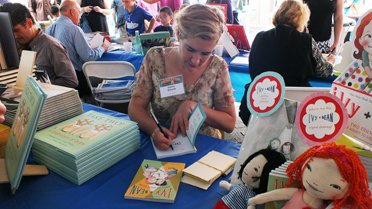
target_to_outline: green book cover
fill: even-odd
[[[180,181],[185,164],[184,163],[166,162],[156,161],[144,159],[140,167],[126,192],[124,196],[125,199],[131,199],[149,201],[170,203],[174,203],[179,187]]]
[[[285,188],[285,186],[289,181],[288,175],[287,177],[285,173],[276,172],[272,171],[269,175],[268,182],[267,192],[277,189]],[[283,207],[287,201],[288,200],[283,200],[281,201],[277,201],[269,202],[265,204],[265,209],[279,209]]]
[[[142,34],[140,36],[141,43],[143,50],[144,54],[146,54],[148,50],[152,47],[156,46],[160,46],[169,47],[171,42],[170,34],[167,30],[166,32],[158,32]]]
[[[47,96],[33,77],[28,76],[23,90],[19,105],[18,106],[15,119],[12,126],[7,143],[5,151],[5,159],[7,171],[11,186],[12,193],[14,194],[20,183],[23,172],[33,141],[38,124]]]
[[[81,155],[83,155],[87,152],[98,147],[107,140],[111,140],[129,130],[131,130],[132,126],[138,126],[135,122],[118,118],[93,111],[90,111],[70,119],[37,132],[35,136],[35,140],[39,140],[43,142],[51,145],[71,156],[77,158]]]

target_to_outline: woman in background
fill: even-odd
[[[108,16],[111,12],[110,8],[110,4],[108,0],[76,0],[76,2],[80,4],[81,8],[82,15],[80,21],[80,25],[87,24],[83,21],[87,21],[89,27],[90,27],[91,31],[88,31],[90,30],[83,27],[82,26],[84,33],[91,32],[109,32],[106,17],[107,14]]]
[[[283,78],[286,86],[301,86],[310,87],[309,80],[315,76],[320,77],[327,77],[333,72],[333,64],[335,59],[333,55],[325,58],[322,55],[311,35],[303,32],[309,19],[310,13],[308,6],[301,1],[297,0],[287,0],[283,2],[275,13],[272,22],[275,28],[267,31],[263,31],[257,34],[253,42],[249,56],[249,70],[252,81],[260,74],[267,71],[274,71],[280,74]],[[250,84],[246,84],[245,91],[241,103],[239,116],[246,125],[250,115],[247,105],[247,101],[246,94]]]
[[[227,63],[221,57],[213,55],[212,53],[223,31],[224,23],[224,16],[221,11],[216,8],[200,4],[193,4],[182,9],[175,16],[174,33],[179,41],[179,46],[173,47],[153,47],[147,52],[140,69],[136,76],[136,82],[133,88],[132,96],[128,110],[130,118],[138,123],[140,129],[152,137],[155,145],[160,149],[167,149],[179,131],[185,136],[189,125],[188,117],[199,101],[207,117],[200,129],[199,133],[221,138],[220,130],[231,133],[234,129],[236,117],[233,93]],[[182,74],[182,83],[185,88],[184,92],[168,97],[160,94],[159,80],[173,78]],[[163,128],[169,138],[165,137],[150,117],[147,111],[149,104],[153,110],[160,123],[170,126],[170,129]]]
[[[331,51],[334,49],[332,53],[335,54],[340,41],[340,38],[343,25],[343,8],[344,0],[303,0],[308,6],[311,12],[309,25],[308,26],[309,32],[313,37],[322,53],[326,53]],[[332,18],[333,16],[334,34],[334,40],[332,45],[330,45],[330,41],[332,30]]]

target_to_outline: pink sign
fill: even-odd
[[[337,97],[329,93],[323,92],[318,92],[310,95],[305,98],[300,104],[297,110],[296,117],[296,125],[298,133],[305,142],[311,146],[326,142],[331,142],[336,140],[342,134],[346,127],[348,121],[348,117],[347,112],[344,105],[341,100]]]

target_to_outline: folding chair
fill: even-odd
[[[91,90],[95,89],[98,85],[100,83],[104,80],[112,80],[122,78],[128,76],[135,76],[136,70],[134,66],[130,63],[126,61],[87,61],[82,67],[83,72],[86,78],[88,84]],[[114,104],[123,103],[129,103],[130,99],[126,99],[110,100],[100,99],[93,94],[95,101],[98,105],[102,107],[104,103]]]

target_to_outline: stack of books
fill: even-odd
[[[285,185],[289,182],[289,178],[287,175],[286,170],[289,164],[290,164],[294,161],[286,161],[284,164],[273,170],[269,173],[267,192],[277,189],[285,188]],[[281,208],[286,204],[288,200],[280,200],[276,201],[268,202],[265,205],[265,209],[274,209]],[[290,186],[295,188],[295,185]]]
[[[131,98],[131,94],[134,83],[134,77],[131,78],[133,79],[119,80],[104,80],[97,86],[98,87],[93,89],[93,93],[97,99],[102,100],[118,100],[129,99]]]
[[[83,113],[83,109],[82,104],[77,91],[75,89],[61,86],[43,83],[39,83],[42,88],[47,95],[47,99],[42,113],[40,118],[39,125],[37,130],[41,130],[53,125],[59,123],[68,119],[74,117]],[[14,119],[17,118],[16,113],[18,105],[21,105],[21,109],[23,104],[19,104],[21,94],[16,94],[13,89],[8,89],[1,95],[0,99],[5,105],[7,109],[6,113],[4,114],[5,118],[4,124],[8,126],[12,126]]]
[[[45,165],[50,169],[76,184],[79,185],[83,183],[116,163],[140,148],[140,139],[138,125],[134,122],[118,118],[93,111],[90,111],[63,122],[37,132],[35,135],[34,143],[32,148],[35,161]]]

